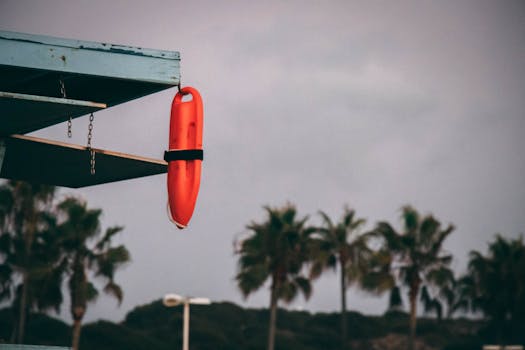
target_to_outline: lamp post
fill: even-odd
[[[174,307],[182,304],[184,305],[183,324],[183,350],[189,350],[189,305],[192,304],[208,305],[212,302],[207,298],[200,298],[184,297],[176,294],[170,293],[172,294],[166,294],[163,299],[163,304],[167,307]]]

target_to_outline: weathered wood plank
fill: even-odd
[[[0,177],[4,178],[76,188],[148,176],[167,172],[167,164],[164,160],[154,159],[99,149],[92,149],[96,152],[95,175],[90,174],[90,153],[86,147],[22,135],[15,135],[0,139],[0,156],[3,155],[0,160]]]
[[[33,345],[13,344],[1,344],[0,342],[0,350],[70,350],[72,349],[68,347],[50,346]]]
[[[86,101],[81,101],[69,99],[4,92],[0,91],[0,135],[7,136],[16,133],[26,133],[65,121],[70,117],[74,118],[106,108],[105,104]]]

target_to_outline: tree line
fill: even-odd
[[[509,240],[497,234],[486,254],[471,250],[465,274],[457,277],[450,267],[453,257],[443,250],[443,243],[454,231],[454,225],[444,225],[432,215],[422,215],[410,205],[401,208],[401,228],[381,220],[370,230],[364,230],[366,220],[357,216],[355,210],[345,207],[340,220],[333,220],[323,211],[319,211],[320,225],[311,225],[309,216],[300,216],[292,203],[281,207],[264,207],[266,218],[260,222],[253,221],[246,226],[245,236],[235,242],[235,252],[238,258],[237,285],[245,298],[268,283],[270,287],[270,308],[267,349],[274,350],[278,302],[291,302],[300,292],[308,299],[313,291],[313,282],[328,270],[338,270],[341,302],[340,325],[341,349],[349,347],[346,292],[353,285],[376,296],[389,292],[389,310],[400,310],[407,302],[409,309],[409,349],[413,349],[417,323],[417,308],[420,302],[423,306],[423,313],[434,313],[438,320],[459,313],[483,316],[501,341],[511,339],[525,327],[525,249],[522,237]],[[82,321],[89,303],[95,301],[100,292],[93,281],[99,278],[103,284],[103,291],[121,302],[124,292],[115,280],[115,273],[131,259],[125,246],[113,244],[113,239],[124,227],[117,226],[101,229],[102,210],[89,208],[83,199],[68,196],[58,199],[56,187],[13,181],[0,183],[0,302],[10,303],[14,321],[9,341],[23,343],[28,315],[35,311],[59,311],[64,302],[63,285],[67,286],[72,320],[72,349],[78,350]]]
[[[109,227],[105,230],[101,229],[102,210],[89,208],[86,202],[79,198],[68,195],[58,202],[56,188],[52,186],[26,183],[17,181],[9,181],[0,184],[0,301],[9,302],[14,313],[14,319],[10,342],[23,343],[27,317],[33,311],[59,311],[63,303],[63,284],[67,284],[67,289],[70,301],[70,312],[73,320],[72,333],[72,349],[78,350],[82,321],[89,303],[95,301],[100,292],[92,280],[100,279],[104,282],[103,291],[121,301],[123,297],[123,291],[114,279],[116,271],[130,260],[130,254],[123,245],[112,245],[112,239],[124,228],[120,226]]]
[[[277,308],[279,301],[289,303],[300,293],[307,299],[312,295],[312,282],[326,270],[335,269],[339,270],[341,303],[340,323],[341,349],[348,348],[346,315],[347,311],[346,294],[348,286],[355,285],[363,290],[376,295],[389,292],[389,309],[399,310],[403,307],[404,291],[408,300],[409,320],[408,349],[413,350],[417,324],[417,312],[418,302],[422,303],[424,313],[434,313],[439,320],[445,315],[449,317],[459,313],[483,316],[498,335],[498,341],[512,340],[522,331],[521,327],[525,326],[525,248],[522,237],[512,240],[497,234],[486,255],[474,250],[470,252],[465,275],[456,277],[450,266],[454,257],[443,250],[443,243],[454,230],[453,224],[445,225],[431,215],[422,215],[412,206],[404,206],[401,210],[401,227],[398,231],[395,226],[385,221],[378,222],[372,230],[364,231],[365,219],[357,217],[354,209],[345,208],[341,219],[335,222],[324,212],[319,212],[323,225],[308,225],[309,216],[300,216],[292,203],[281,207],[264,207],[266,218],[261,222],[252,222],[246,226],[245,236],[235,241],[235,252],[238,257],[238,269],[235,280],[245,298],[268,283],[270,290],[270,312],[267,343],[267,350],[274,350]]]

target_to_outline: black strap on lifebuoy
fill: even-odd
[[[179,160],[203,160],[203,150],[201,149],[188,149],[186,150],[175,150],[165,151],[164,156],[164,160],[168,162],[170,161]]]

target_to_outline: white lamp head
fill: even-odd
[[[211,303],[210,299],[206,298],[202,298],[198,297],[199,298],[190,298],[189,301],[192,304],[209,305]]]
[[[179,295],[171,293],[172,294],[166,294],[163,299],[163,304],[168,307],[173,307],[183,303],[185,298]]]

